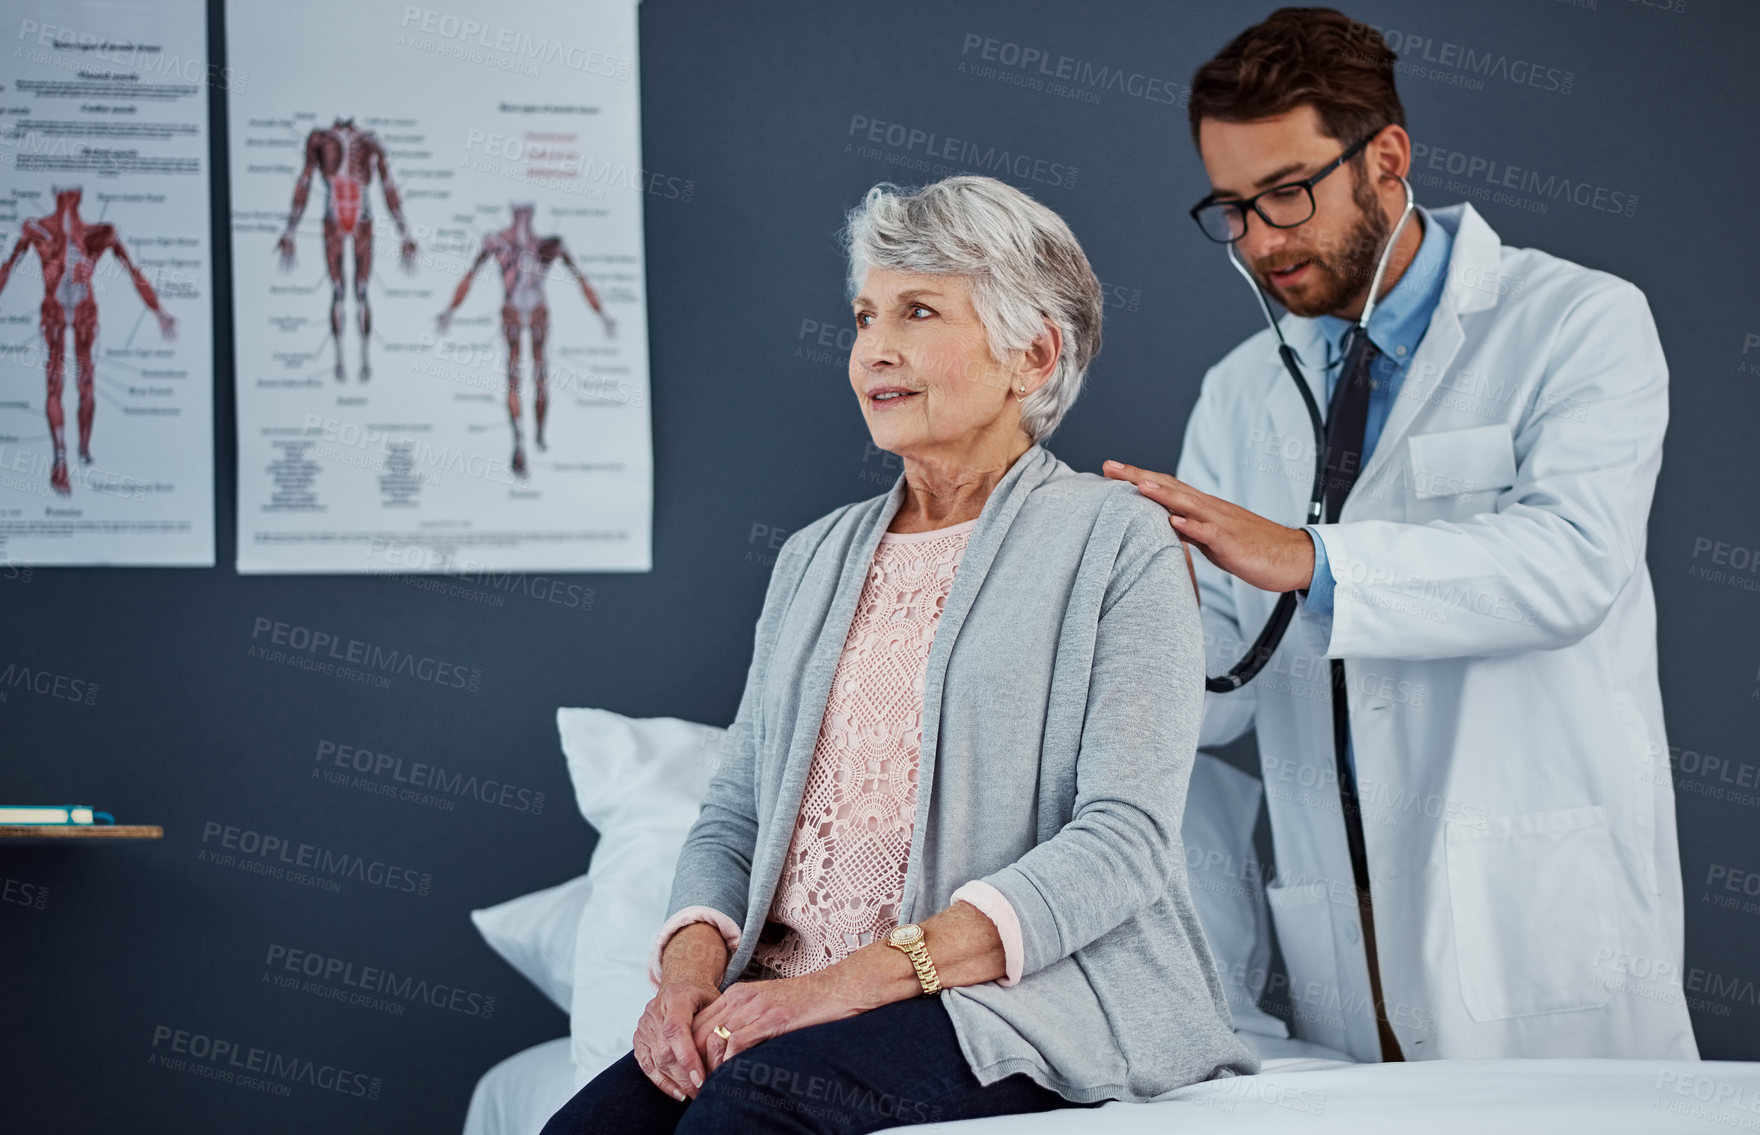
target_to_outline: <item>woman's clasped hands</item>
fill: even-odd
[[[738,982],[719,992],[718,983],[728,957],[719,932],[700,922],[683,928],[668,942],[659,989],[647,1005],[634,1033],[633,1048],[638,1064],[653,1083],[675,1099],[695,1098],[705,1078],[730,1057],[782,1033],[853,1015],[862,1010],[851,994],[849,974],[833,967],[800,977]]]

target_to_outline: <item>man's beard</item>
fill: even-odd
[[[1307,318],[1345,309],[1370,283],[1391,227],[1367,178],[1359,175],[1353,165],[1352,201],[1360,214],[1335,249],[1306,249],[1281,253],[1274,262],[1268,258],[1253,265],[1255,275],[1270,294],[1292,314]],[[1312,265],[1309,280],[1302,285],[1299,297],[1288,295],[1270,280],[1270,271],[1305,261]]]

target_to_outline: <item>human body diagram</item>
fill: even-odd
[[[41,262],[44,292],[38,321],[46,351],[46,413],[53,449],[50,484],[60,495],[72,492],[66,457],[63,405],[66,330],[73,328],[78,398],[79,454],[82,464],[91,464],[91,436],[96,407],[93,351],[98,328],[98,306],[93,284],[98,262],[111,252],[127,271],[143,303],[156,315],[164,339],[174,340],[176,320],[164,311],[147,277],[129,257],[112,224],[87,224],[80,216],[81,188],[57,188],[54,214],[25,221],[16,244],[0,269],[0,290],[4,289],[17,262],[33,249]]]
[[[533,231],[533,204],[513,205],[513,224],[484,238],[481,250],[457,287],[449,305],[436,321],[442,334],[450,327],[451,317],[467,296],[474,274],[492,256],[500,268],[505,291],[501,322],[508,349],[508,409],[514,437],[512,471],[523,478],[528,473],[520,418],[520,367],[522,331],[529,337],[532,355],[535,440],[538,449],[545,450],[545,427],[548,402],[546,348],[550,315],[543,284],[552,266],[559,262],[577,281],[589,305],[599,315],[608,337],[615,335],[615,322],[606,314],[601,299],[558,236],[539,236]]]
[[[368,340],[372,324],[368,291],[373,259],[373,221],[368,192],[375,177],[380,181],[387,206],[401,239],[400,264],[407,270],[414,270],[417,248],[403,217],[400,198],[382,146],[374,133],[357,128],[352,119],[338,119],[330,126],[312,130],[306,139],[304,164],[295,188],[290,219],[276,246],[283,270],[291,270],[296,260],[295,231],[307,204],[313,173],[321,174],[326,192],[323,234],[326,264],[333,289],[330,322],[335,351],[335,378],[346,381],[343,345],[345,245],[352,251],[354,295],[361,338],[359,380],[369,380]]]

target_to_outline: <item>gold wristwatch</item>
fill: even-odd
[[[936,970],[925,944],[925,936],[921,926],[913,923],[896,926],[885,938],[887,944],[903,952],[909,959],[915,970],[924,993],[928,995],[940,994],[941,987]]]

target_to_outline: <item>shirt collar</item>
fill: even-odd
[[[1371,317],[1369,336],[1383,356],[1403,365],[1410,360],[1423,336],[1443,291],[1452,244],[1452,235],[1421,205],[1413,209],[1423,220],[1421,243],[1415,257],[1392,289],[1382,298]],[[1335,358],[1339,352],[1342,337],[1355,322],[1329,315],[1322,315],[1315,318]]]

